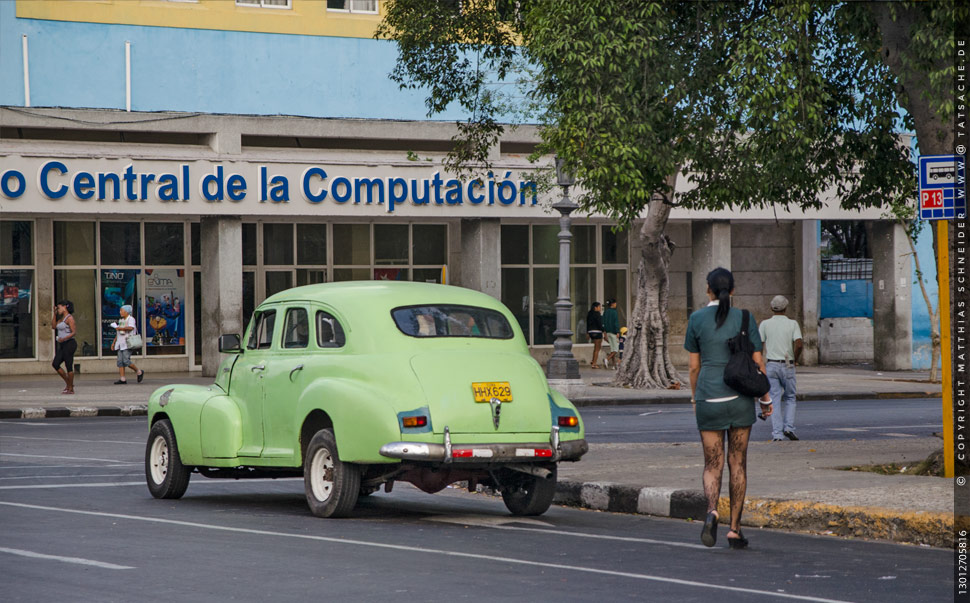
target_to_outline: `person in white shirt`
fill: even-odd
[[[795,365],[799,360],[803,347],[802,336],[798,322],[784,316],[789,302],[784,296],[779,295],[772,298],[770,306],[775,316],[762,322],[759,327],[759,332],[764,345],[764,356],[766,360],[767,376],[771,385],[770,394],[775,411],[772,415],[772,441],[782,441],[783,437],[794,441],[799,439],[795,433],[796,382]]]
[[[116,328],[116,334],[112,344],[112,349],[117,351],[117,364],[119,371],[119,379],[114,382],[114,384],[126,384],[125,368],[127,367],[136,372],[137,382],[142,382],[144,375],[144,371],[138,369],[136,365],[131,362],[131,351],[127,346],[128,336],[136,331],[136,319],[131,314],[133,308],[129,305],[125,305],[120,308],[120,313],[121,317],[118,323],[112,323],[112,327]]]

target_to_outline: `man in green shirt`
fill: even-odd
[[[606,303],[606,308],[603,314],[603,328],[609,347],[609,352],[605,361],[607,368],[617,368],[618,364],[619,344],[618,338],[620,329],[619,318],[615,299],[608,299]]]
[[[798,440],[794,430],[796,388],[795,365],[799,359],[803,348],[802,334],[797,322],[784,316],[789,302],[785,297],[778,295],[773,298],[770,305],[774,315],[760,324],[759,332],[764,345],[764,356],[766,360],[767,376],[771,386],[770,393],[774,409],[772,416],[772,441],[782,441],[783,437],[793,440]]]

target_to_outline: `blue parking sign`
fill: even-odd
[[[938,155],[919,157],[919,215],[922,220],[964,218],[966,213],[965,158],[960,155]]]

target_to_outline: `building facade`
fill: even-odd
[[[78,364],[88,373],[113,370],[110,325],[122,304],[131,303],[147,344],[138,365],[153,371],[216,370],[218,334],[242,331],[254,307],[269,295],[292,286],[340,280],[393,279],[440,282],[478,289],[501,299],[516,315],[538,359],[551,354],[558,272],[558,218],[550,208],[559,191],[540,192],[534,183],[537,166],[527,160],[537,141],[535,128],[519,127],[492,149],[492,171],[462,180],[442,168],[458,114],[428,121],[420,92],[401,90],[387,78],[397,54],[393,43],[371,39],[383,4],[375,0],[251,0],[40,2],[17,0],[0,6],[0,173],[0,375],[45,372],[54,351],[49,312],[55,300],[72,299],[78,326]],[[770,315],[768,300],[780,293],[792,300],[792,316],[802,322],[809,363],[819,356],[819,219],[872,220],[873,245],[873,358],[883,368],[908,368],[911,357],[911,268],[901,228],[880,220],[879,211],[845,212],[832,200],[818,213],[673,211],[667,232],[677,246],[670,270],[674,360],[686,361],[679,344],[689,312],[705,303],[704,275],[718,265],[735,271],[738,304],[761,319]],[[616,297],[624,325],[634,302],[639,250],[635,232],[615,232],[608,219],[575,215],[571,264],[572,323],[578,357],[588,358],[583,322],[590,303]]]

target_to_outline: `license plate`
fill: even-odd
[[[472,388],[475,402],[490,402],[494,397],[503,402],[511,402],[513,399],[509,382],[474,382]]]

